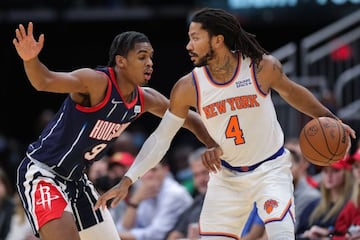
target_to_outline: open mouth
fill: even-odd
[[[152,71],[153,70],[147,70],[149,71],[145,71],[144,76],[145,76],[145,80],[149,81],[151,79]]]

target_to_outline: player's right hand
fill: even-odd
[[[17,36],[13,39],[13,43],[19,56],[24,60],[22,61],[27,61],[37,57],[43,47],[44,43],[44,34],[41,34],[38,41],[35,40],[33,34],[33,24],[34,23],[30,22],[28,23],[27,32],[22,24],[19,24],[19,26],[15,31],[15,35]]]
[[[132,183],[131,179],[125,176],[126,177],[123,177],[121,181],[109,190],[99,197],[96,204],[95,203],[94,210],[100,209],[99,208],[101,207],[103,209],[107,207],[107,202],[112,199],[111,205],[110,205],[112,208],[116,206],[119,202],[127,196],[130,187]]]
[[[201,156],[203,165],[206,167],[209,172],[212,172],[217,173],[221,168],[221,163],[220,156],[224,154],[223,153],[222,149],[218,146],[217,147],[209,148],[205,150]]]

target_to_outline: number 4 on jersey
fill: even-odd
[[[245,140],[243,136],[243,132],[241,128],[240,127],[239,121],[237,115],[232,115],[234,116],[231,116],[227,126],[225,134],[226,138],[234,138],[234,143],[237,145],[245,143]]]

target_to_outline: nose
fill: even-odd
[[[186,48],[188,51],[193,49],[191,41],[189,40],[186,46]]]
[[[150,57],[146,63],[146,66],[152,67],[153,65],[153,61]]]

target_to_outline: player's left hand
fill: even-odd
[[[348,143],[349,141],[348,147],[346,153],[350,153],[349,152],[351,148],[351,141],[350,137],[353,137],[351,138],[356,139],[356,133],[354,129],[353,129],[348,125],[342,122],[341,123],[346,132],[347,136],[349,139]]]
[[[204,152],[201,157],[203,165],[206,167],[209,172],[214,172],[214,173],[218,172],[221,168],[221,162],[220,157],[223,153],[222,149],[218,146],[218,147],[209,148],[206,150]]]
[[[350,127],[350,126],[342,122],[341,121],[343,128],[344,126],[345,131],[354,139],[356,139],[356,134],[355,130]]]
[[[131,179],[125,176],[126,177],[123,177],[121,181],[109,190],[99,197],[96,204],[95,203],[94,210],[98,210],[101,206],[102,209],[106,208],[107,204],[109,200],[113,199],[110,206],[113,208],[114,207],[123,199],[127,196],[130,187],[132,183]]]

